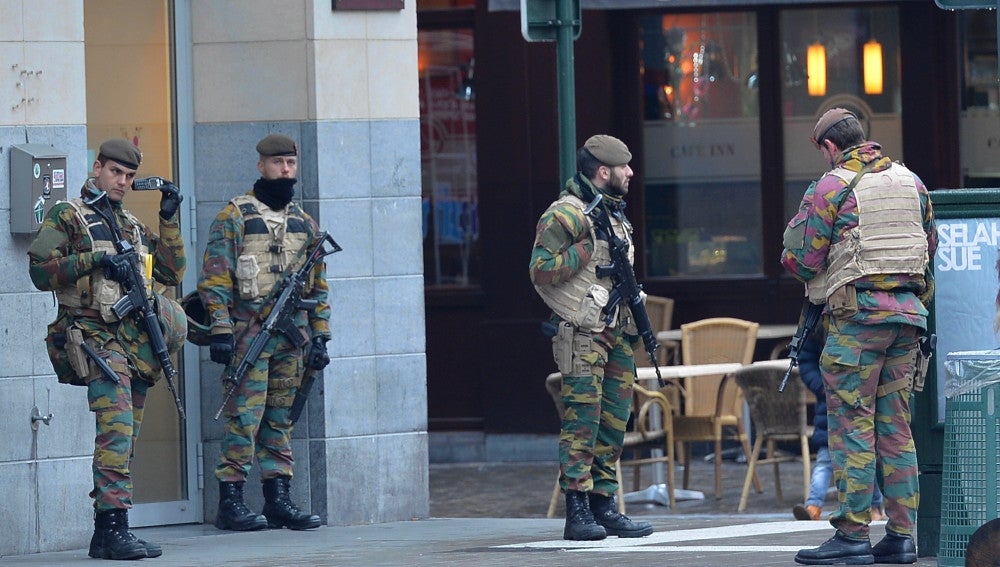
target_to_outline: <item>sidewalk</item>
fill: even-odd
[[[761,472],[765,493],[751,495],[749,513],[735,514],[745,465],[726,462],[723,498],[680,502],[675,511],[656,504],[630,505],[628,514],[652,522],[657,530],[647,538],[629,539],[611,538],[598,542],[569,542],[561,539],[563,524],[561,505],[554,519],[544,518],[555,475],[552,463],[506,463],[431,466],[431,519],[363,526],[323,527],[310,531],[273,530],[245,533],[221,532],[209,524],[138,529],[136,535],[163,545],[163,557],[143,560],[142,564],[170,567],[232,564],[244,566],[416,566],[553,567],[620,563],[631,566],[714,567],[795,565],[792,558],[799,548],[817,546],[833,534],[827,522],[798,522],[791,519],[790,506],[801,497],[801,470],[793,465],[781,467],[787,503],[776,503],[772,475]],[[0,565],[91,567],[115,562],[95,562],[82,550],[0,558]],[[711,465],[704,463],[692,467],[692,489],[712,487]],[[884,521],[871,526],[873,543],[884,535]],[[935,558],[920,558],[918,566],[936,567]]]

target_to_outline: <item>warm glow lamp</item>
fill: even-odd
[[[807,52],[807,88],[809,96],[824,96],[826,93],[826,54],[825,47],[818,40],[809,46]]]
[[[874,39],[871,39],[863,45],[863,71],[864,93],[871,95],[877,95],[882,93],[883,87],[883,72],[882,49],[881,44]]]

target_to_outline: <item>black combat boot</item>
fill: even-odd
[[[245,504],[243,492],[244,482],[219,482],[220,495],[219,508],[215,522],[215,526],[220,530],[250,531],[263,529],[267,527],[267,521],[263,515],[254,514]]]
[[[597,523],[603,526],[608,536],[616,536],[623,538],[643,537],[653,533],[653,525],[648,522],[636,522],[617,511],[617,505],[613,496],[607,496],[590,492],[589,497],[590,508]]]
[[[129,530],[126,508],[95,512],[95,530],[89,549],[89,556],[93,558],[117,560],[134,560],[148,557],[147,552],[143,545]]]
[[[262,512],[266,519],[268,527],[272,529],[286,527],[293,530],[305,530],[319,527],[321,520],[319,516],[304,513],[289,499],[290,485],[290,477],[280,476],[275,478],[263,480],[263,491],[265,499],[265,504]]]
[[[875,563],[884,564],[912,564],[917,562],[916,546],[913,540],[912,536],[897,533],[887,528],[885,537],[880,542],[873,546],[872,551],[874,557]]]
[[[564,540],[604,540],[607,536],[606,529],[596,522],[590,508],[587,493],[578,491],[566,490],[566,521],[564,531]]]

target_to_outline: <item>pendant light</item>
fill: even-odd
[[[826,51],[824,45],[817,40],[809,46],[807,52],[807,88],[809,96],[824,96],[826,93]]]
[[[882,94],[883,88],[883,71],[882,46],[874,37],[872,14],[870,11],[869,41],[863,45],[863,75],[864,93],[871,95],[877,95]]]

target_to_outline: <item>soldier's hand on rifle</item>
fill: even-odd
[[[210,359],[214,362],[219,364],[228,365],[232,360],[235,345],[232,333],[223,333],[211,335],[210,353]]]
[[[170,219],[177,211],[183,199],[178,187],[172,183],[168,182],[160,188],[161,196],[159,216],[164,220]]]
[[[123,283],[128,280],[130,266],[128,264],[128,255],[112,254],[105,252],[99,261],[99,265],[103,270],[106,278],[119,283]]]
[[[326,347],[326,343],[329,339],[323,336],[317,336],[312,339],[308,355],[306,361],[306,368],[313,370],[321,370],[329,364],[330,360]]]

